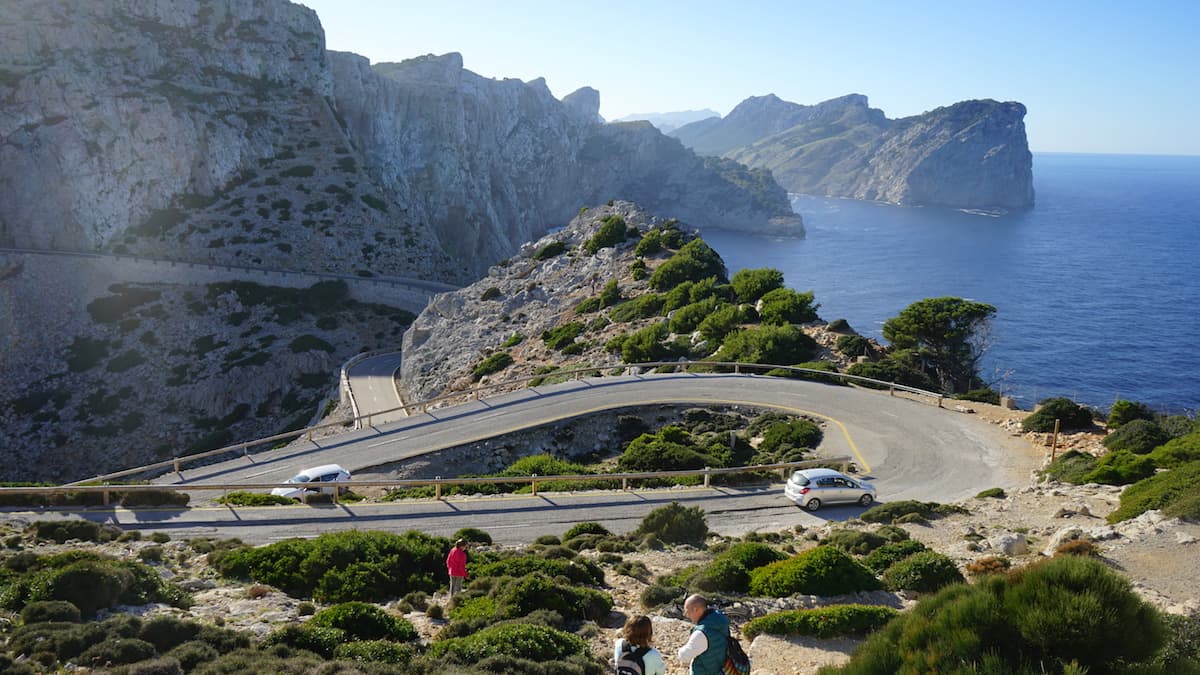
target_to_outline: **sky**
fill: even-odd
[[[917,0],[913,2],[880,1],[652,0],[539,0],[416,2],[409,0],[298,0],[320,16],[329,49],[358,53],[377,63],[430,54],[462,53],[465,68],[488,78],[544,79],[558,99],[586,85],[600,91],[601,115],[610,120],[636,113],[710,109],[724,115],[745,98],[772,93],[794,103],[812,104],[849,93],[863,94],[890,119],[913,115],[967,99],[1016,100],[1027,105],[1026,131],[1033,152],[1061,152],[1200,155],[1200,0],[1055,1]]]

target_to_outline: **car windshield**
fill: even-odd
[[[798,471],[793,474],[792,478],[792,482],[798,485],[805,486],[809,485],[810,482],[807,476],[802,473]]]
[[[304,474],[300,474],[288,480],[289,483],[306,483],[311,481],[311,477]]]

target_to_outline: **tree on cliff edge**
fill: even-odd
[[[978,364],[986,350],[987,329],[996,310],[994,306],[953,297],[940,297],[921,300],[910,305],[883,325],[883,337],[897,349],[914,351],[920,359],[922,370],[937,382],[944,393],[950,394],[967,391],[979,383]]]

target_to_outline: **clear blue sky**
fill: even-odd
[[[559,99],[583,85],[600,90],[602,116],[611,120],[628,114],[710,108],[724,115],[746,97],[771,93],[791,102],[811,104],[848,93],[863,93],[890,118],[904,117],[973,97],[1020,101],[1027,106],[1026,125],[1031,148],[1037,151],[1200,155],[1200,0],[1054,1],[830,1],[696,0],[690,2],[542,0],[416,2],[388,0],[301,0],[321,17],[329,49],[359,53],[375,63],[454,51],[463,54],[465,68],[486,77],[532,79],[542,76]]]

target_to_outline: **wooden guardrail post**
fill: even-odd
[[[704,469],[705,472],[704,475],[703,487],[707,488],[710,487],[710,483],[711,475],[709,472],[711,467],[706,466]]]
[[[622,492],[623,491],[628,491],[628,478],[622,478],[621,485]]]
[[[535,472],[531,477],[532,493],[535,498],[537,495],[537,475]]]
[[[181,472],[180,460],[177,455],[173,457],[173,466],[175,474],[180,474]]]
[[[105,489],[102,493],[102,506],[109,506],[109,491]]]
[[[439,474],[439,476],[435,476],[436,483],[435,484],[435,499],[440,500],[442,499],[442,486],[441,482],[442,478]]]
[[[1060,420],[1056,418],[1053,432],[1051,456],[1050,460],[1052,464],[1055,460],[1056,456],[1057,442],[1060,429]]]

